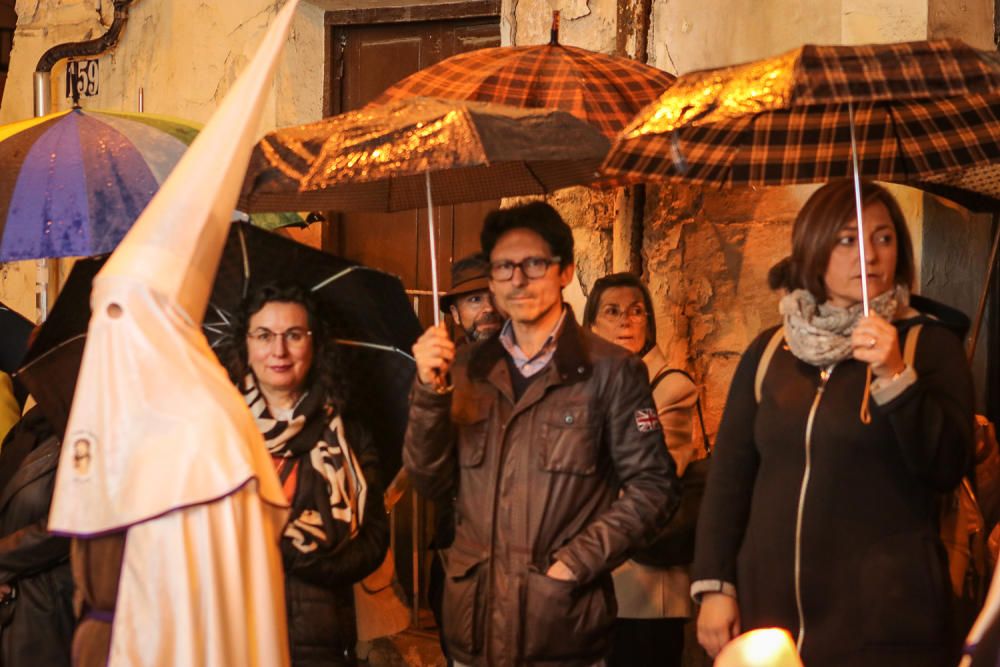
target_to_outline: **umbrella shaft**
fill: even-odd
[[[433,312],[434,323],[435,327],[440,326],[440,311],[438,278],[437,263],[436,238],[430,173],[428,170],[425,174],[427,201],[427,214],[429,239],[430,264],[432,288]]]
[[[865,242],[863,224],[861,186],[859,168],[859,162],[852,102],[848,101],[848,106],[854,185],[856,204],[859,260],[861,269],[861,280],[863,311],[865,316],[869,316],[869,303],[868,280]]]

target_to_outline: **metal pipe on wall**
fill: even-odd
[[[33,78],[33,101],[34,117],[47,116],[52,110],[51,72],[56,63],[65,58],[98,55],[113,48],[117,44],[128,18],[128,9],[133,0],[114,0],[114,20],[105,33],[98,38],[79,42],[70,42],[56,45],[47,50],[39,59]],[[49,286],[58,282],[57,264],[41,258],[36,264],[36,321],[41,324],[47,316],[49,308]]]

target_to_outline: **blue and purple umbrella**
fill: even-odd
[[[0,127],[0,262],[46,258],[92,256],[111,252],[128,231],[200,130],[200,125],[188,121],[152,114],[73,109]],[[281,214],[273,219],[254,221],[270,228],[302,223],[302,218],[294,214]]]

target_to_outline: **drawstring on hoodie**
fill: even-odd
[[[860,409],[860,419],[863,424],[867,425],[871,423],[870,401],[871,395],[872,374],[873,374],[871,365],[867,365],[865,386]]]

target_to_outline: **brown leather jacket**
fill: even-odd
[[[443,396],[418,383],[413,392],[403,460],[418,491],[434,498],[457,486],[455,544],[445,553],[444,636],[454,659],[469,665],[592,665],[607,653],[616,607],[610,570],[625,560],[628,550],[650,536],[673,512],[678,497],[674,465],[664,446],[643,363],[622,349],[580,329],[570,315],[563,326],[554,356],[515,404],[505,352],[497,338],[461,349],[452,370],[454,392]],[[565,583],[543,574],[557,558],[572,570],[578,581]]]

